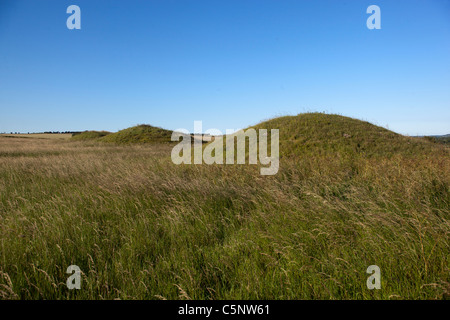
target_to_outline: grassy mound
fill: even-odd
[[[413,155],[426,155],[443,149],[424,139],[407,137],[367,122],[339,115],[316,113],[307,113],[294,116],[286,116],[273,119],[263,122],[250,128],[259,129],[267,129],[270,137],[270,129],[279,129],[280,139],[280,156],[288,157],[311,154],[318,155],[360,155],[368,157],[377,156],[389,156],[394,154]]]
[[[110,134],[112,134],[110,132],[106,131],[83,131],[85,132],[77,133],[73,134],[71,139],[73,140],[80,141],[93,140],[101,138]]]
[[[108,142],[123,144],[134,143],[161,143],[170,142],[171,140],[172,131],[166,130],[161,128],[155,127],[148,125],[140,125],[131,127],[106,136],[100,139],[101,141]]]

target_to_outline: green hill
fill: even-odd
[[[79,133],[75,133],[73,134],[71,139],[74,140],[78,141],[95,140],[108,135],[111,134],[110,132],[106,131],[86,131]]]
[[[122,130],[103,137],[99,141],[125,144],[132,143],[161,143],[170,142],[171,140],[172,131],[166,130],[161,128],[155,127],[148,125],[140,125]]]
[[[396,133],[368,122],[338,115],[318,113],[306,113],[295,116],[285,116],[268,120],[251,127],[255,129],[268,129],[269,134],[271,129],[279,129],[280,139],[280,156],[287,157],[312,154],[317,155],[334,155],[338,154],[371,156],[388,156],[399,153],[413,155],[426,154],[440,150],[444,152],[442,148],[424,139],[411,138]]]

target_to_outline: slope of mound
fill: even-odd
[[[326,155],[335,154],[357,154],[365,156],[388,156],[399,153],[413,155],[445,150],[424,139],[416,139],[404,136],[367,122],[339,115],[316,113],[306,113],[295,116],[286,116],[273,119],[263,122],[250,128],[259,129],[267,129],[270,137],[270,129],[279,129],[280,141],[280,156],[290,156],[314,154],[322,154]]]
[[[79,141],[94,140],[108,135],[111,134],[110,132],[106,131],[83,131],[85,132],[77,133],[73,134],[71,139],[74,140]]]
[[[171,140],[172,131],[166,130],[161,128],[155,127],[148,125],[139,125],[119,131],[106,136],[100,139],[100,141],[116,143],[153,143],[170,142]]]

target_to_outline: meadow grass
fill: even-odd
[[[260,176],[258,165],[174,165],[170,160],[171,144],[120,145],[98,142],[0,138],[0,297],[6,299],[448,299],[450,290],[449,267],[449,192],[450,172],[448,147],[439,145],[435,152],[418,156],[407,152],[373,157],[355,153],[320,154],[306,153],[281,159],[279,172],[273,176]],[[82,289],[68,290],[66,268],[73,263],[82,269]],[[381,268],[381,290],[368,290],[366,268],[374,264]]]
[[[23,133],[21,134],[0,134],[0,137],[15,138],[23,138],[44,139],[50,139],[67,140],[72,138],[72,134],[70,133],[31,133],[27,134]]]

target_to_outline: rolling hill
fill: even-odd
[[[318,155],[334,155],[338,154],[355,155],[361,155],[369,157],[378,156],[390,156],[394,154],[413,155],[426,154],[444,149],[426,140],[404,136],[365,121],[339,115],[318,113],[305,113],[294,116],[284,116],[262,122],[249,128],[260,129],[279,129],[280,139],[280,157],[288,157],[311,154]]]
[[[172,131],[149,125],[142,125],[134,126],[103,137],[99,139],[100,141],[116,143],[122,144],[137,143],[162,143],[171,142]]]
[[[279,129],[279,142],[280,158],[287,158],[312,155],[334,156],[338,155],[342,156],[387,157],[397,154],[419,156],[427,156],[437,152],[448,153],[448,149],[442,144],[437,144],[437,138],[421,137],[409,137],[398,134],[387,129],[364,121],[340,115],[320,113],[304,113],[294,116],[284,116],[271,119],[249,127],[256,130],[267,129],[270,134],[270,129]],[[87,131],[74,135],[71,139],[80,141],[93,140],[119,144],[166,143],[171,142],[172,131],[150,125],[142,124],[113,133],[105,131]],[[241,135],[243,131],[226,136],[227,139]],[[270,135],[269,133],[268,145],[270,145]],[[248,145],[245,152],[248,153]]]
[[[73,134],[71,139],[77,141],[95,140],[108,135],[112,133],[111,132],[105,131],[86,131],[79,133],[75,133]]]

